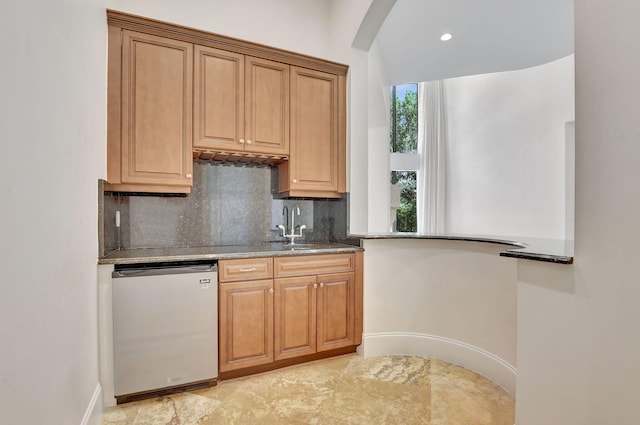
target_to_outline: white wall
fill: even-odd
[[[348,90],[349,129],[348,134],[349,143],[348,156],[348,190],[350,194],[349,203],[349,233],[368,233],[368,216],[369,212],[368,205],[369,148],[368,141],[368,92],[369,88],[368,79],[369,68],[368,52],[353,48],[351,56],[351,62],[349,74],[350,80]]]
[[[637,424],[640,413],[638,394],[640,346],[640,284],[640,264],[637,259],[637,248],[640,237],[640,198],[637,184],[640,180],[640,119],[640,81],[637,75],[640,64],[640,3],[629,1],[602,2],[594,0],[575,1],[576,46],[576,197],[575,262],[572,268],[521,261],[518,273],[518,355],[517,424],[522,425],[594,425],[605,424],[628,425]]]
[[[98,423],[101,408],[99,396],[97,336],[97,178],[105,176],[106,90],[106,20],[103,0],[6,2],[0,15],[0,45],[4,56],[0,92],[0,123],[3,153],[0,157],[0,193],[2,197],[0,220],[3,224],[1,249],[2,277],[0,283],[0,408],[3,424],[73,424]],[[91,416],[94,400],[97,416]]]
[[[374,1],[372,0],[330,0],[330,19],[329,23],[331,40],[331,52],[337,62],[348,64],[350,63],[352,44],[365,15]]]
[[[367,180],[368,200],[367,209],[368,213],[367,232],[388,232],[390,225],[390,173],[389,150],[389,127],[390,118],[389,107],[390,97],[388,77],[378,44],[374,41],[368,53],[368,117],[367,121],[368,129],[367,143],[368,147],[368,173]]]
[[[374,40],[368,52],[352,48],[352,55],[350,95],[351,100],[350,113],[350,220],[349,232],[353,233],[388,232],[390,223],[389,196],[390,175],[389,154],[389,84],[385,66],[377,44]]]
[[[389,354],[413,354],[439,358],[475,370],[514,393],[516,382],[516,260],[503,258],[498,255],[503,246],[469,242],[408,239],[364,240],[365,255],[364,260],[364,333],[361,351],[366,356]]]
[[[334,39],[329,24],[331,20],[331,2],[312,0],[271,0],[267,1],[245,0],[190,0],[177,2],[173,0],[106,0],[108,8],[224,35],[330,60],[341,61],[345,60],[344,49],[333,49]]]
[[[572,55],[559,60],[524,70],[478,75],[445,80],[448,139],[446,227],[449,233],[464,234],[512,235],[560,239],[565,238],[565,123],[574,120],[574,59]]]

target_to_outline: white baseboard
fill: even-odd
[[[396,332],[372,333],[363,335],[363,342],[359,349],[359,353],[365,357],[371,357],[396,354],[403,355],[416,355],[439,359],[464,367],[478,373],[501,386],[511,394],[515,395],[517,371],[515,367],[504,360],[482,349],[456,340],[427,334]]]
[[[88,406],[85,412],[84,416],[80,425],[100,425],[102,421],[103,406],[102,402],[101,391],[102,393],[101,387],[99,382],[95,389],[92,397]]]

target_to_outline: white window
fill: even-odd
[[[445,233],[446,173],[446,152],[447,136],[446,111],[444,103],[444,86],[442,80],[423,83],[399,85],[391,87],[390,164],[390,197],[391,217],[390,230],[400,232]]]
[[[414,232],[418,231],[417,220],[417,176],[420,164],[418,149],[418,84],[406,84],[391,87],[390,104],[391,108],[390,143],[390,205],[391,209],[390,218],[390,230],[400,232]]]

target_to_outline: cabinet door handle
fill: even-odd
[[[269,291],[269,293],[273,294],[275,292],[273,288],[270,288]]]
[[[253,268],[241,268],[237,270],[240,272],[252,272],[256,270],[256,267],[251,267]]]
[[[292,183],[297,183],[297,179],[292,179]]]
[[[252,141],[251,140],[247,140],[246,143],[248,144],[252,144]]]
[[[186,174],[186,178],[192,178],[192,174]]]
[[[324,282],[321,282],[320,284],[320,288],[323,288],[324,286]]]
[[[318,284],[316,283],[315,282],[313,286],[315,290],[317,287],[318,289]]]
[[[239,139],[239,143],[242,144],[246,143],[245,142],[245,140],[243,139]]]

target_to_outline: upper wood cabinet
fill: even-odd
[[[261,153],[284,154],[289,153],[289,118],[290,108],[289,75],[289,65],[268,60],[250,57],[246,57],[246,99],[245,108],[246,112],[245,119],[246,138],[245,143],[246,150]]]
[[[195,82],[194,105],[194,132],[193,147],[198,148],[243,149],[244,133],[244,55],[217,49],[195,46],[195,55],[194,78]]]
[[[108,117],[108,181],[107,190],[147,192],[166,192],[189,193],[192,183],[192,84],[193,46],[188,43],[132,31],[109,28]]]
[[[279,165],[279,192],[287,196],[340,198],[346,187],[346,169],[344,80],[339,75],[296,67],[291,67],[291,120],[290,127],[291,139],[289,160]]]
[[[346,189],[346,66],[332,62],[240,40],[114,11],[108,10],[109,37],[108,82],[108,139],[107,190],[134,192],[165,192],[189,193],[192,185],[193,158],[223,161],[279,165],[279,191],[283,197],[340,198]]]
[[[288,155],[289,151],[289,65],[203,46],[195,46],[196,61],[194,72],[195,87],[194,100],[194,148],[273,154]]]

